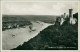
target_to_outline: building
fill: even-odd
[[[73,9],[69,9],[69,20],[70,18],[69,23],[73,25],[74,24],[76,24],[77,20],[77,19],[73,17]]]

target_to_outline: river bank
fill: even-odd
[[[29,30],[29,26],[24,27],[26,28],[21,28],[17,29],[19,28],[7,30],[2,32],[2,49],[5,50],[9,50],[13,48],[15,48],[20,45],[21,45],[25,42],[26,42],[37,35],[38,35],[38,33],[47,27],[53,24],[49,24],[42,22],[39,21],[39,23],[35,22],[32,22],[34,30],[35,29],[37,30],[35,31],[29,32],[30,28]],[[16,36],[13,36],[14,35]]]

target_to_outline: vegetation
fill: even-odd
[[[27,42],[24,42],[23,45],[20,45],[16,48],[10,49],[13,50],[78,50],[78,20],[77,23],[74,25],[72,25],[67,22],[69,20],[67,19],[68,20],[64,22],[62,26],[57,25],[59,24],[55,25],[57,24],[53,25],[52,25],[41,31],[38,35],[31,39]],[[26,15],[28,16],[24,15],[20,15],[22,16],[16,15],[10,15],[12,16],[8,15],[6,16],[5,14],[3,17],[3,24],[12,23],[14,22],[20,24],[22,26],[24,26],[25,22],[31,23],[27,21],[30,21],[28,20],[35,21],[42,21],[48,23],[53,23],[55,21],[56,17],[59,17],[57,16],[49,16],[41,15],[43,16],[37,15],[38,16],[34,15]],[[77,13],[73,15],[74,17],[78,19],[78,15],[77,17],[78,14]],[[5,24],[4,26],[6,26]]]
[[[22,45],[17,46],[19,47],[12,49],[15,50],[64,50],[62,49],[67,50],[77,50],[78,48],[78,29],[77,24],[73,25],[68,24],[70,25],[58,26],[54,25],[50,26],[39,33],[38,35],[27,42],[23,42],[25,43]],[[55,47],[56,47],[56,48],[55,49]],[[71,49],[71,47],[72,47],[72,48]]]
[[[11,29],[23,27],[31,24],[31,22],[29,21],[10,21],[6,22],[3,22],[2,25],[2,31],[9,29]]]
[[[29,42],[24,42],[23,45],[20,45],[16,48],[11,49],[14,50],[78,50],[78,23],[77,23],[74,25],[69,24],[67,21],[65,21],[62,26],[58,25],[54,24],[56,25],[52,25],[48,27],[42,31],[36,36],[28,41]]]
[[[2,22],[2,29],[3,31],[9,29],[17,28],[18,27],[22,27],[28,25],[32,24],[31,23],[31,21],[42,21],[46,23],[54,23],[54,22],[56,18],[56,16],[43,15],[3,15]]]

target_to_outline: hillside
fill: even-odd
[[[4,50],[9,50],[15,48],[20,45],[21,45],[25,42],[26,42],[34,37],[38,35],[39,32],[51,25],[53,24],[50,24],[38,21],[38,23],[36,22],[31,21],[33,22],[31,22],[33,25],[32,29],[35,31],[31,31],[29,28],[29,26],[26,26],[22,28],[9,29],[2,32],[3,35],[1,36],[3,37],[2,42],[3,43],[2,48]],[[13,35],[14,35],[14,36],[13,37]]]
[[[27,42],[23,42],[25,43],[22,45],[20,45],[16,48],[11,49],[14,50],[78,50],[78,22],[74,25],[72,25],[68,23],[64,22],[62,26],[54,25],[52,25],[48,27],[41,31],[40,32],[38,35],[31,39]],[[72,16],[78,19],[78,14],[77,13]]]
[[[67,50],[77,50],[78,48],[78,25],[77,24],[73,25],[68,24],[70,25],[58,26],[52,25],[42,31],[35,37],[31,39],[27,42],[26,43],[25,41],[23,45],[19,45],[18,47],[13,49],[14,50],[64,50],[62,49]]]

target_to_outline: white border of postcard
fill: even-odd
[[[1,47],[0,45],[1,52],[80,52],[80,48],[79,50],[80,46],[80,39],[79,41],[80,35],[80,29],[79,31],[80,27],[80,23],[79,25],[80,18],[79,20],[80,14],[79,16],[80,10],[80,5],[79,7],[80,3],[80,0],[75,0],[77,1],[72,0],[72,1],[67,0],[66,2],[78,2],[78,50],[2,50],[2,13],[1,9],[2,9],[0,5],[0,13],[1,11],[0,16],[1,14],[0,19],[0,27],[1,25],[0,29],[1,27],[0,32],[1,33],[0,38],[1,38],[0,43]],[[53,1],[51,1],[47,0],[49,1],[43,1],[45,0],[41,1],[37,0],[39,1],[28,1],[30,0],[26,1],[28,0],[24,1],[16,1],[18,0],[14,1],[10,1],[4,0],[6,1],[1,1],[1,3],[4,2],[65,2],[65,0],[63,1],[55,1],[57,0]]]

